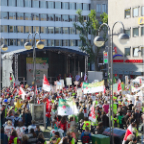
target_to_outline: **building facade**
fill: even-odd
[[[114,28],[114,41],[113,39],[114,44],[114,48],[116,53],[114,56],[114,61],[113,59],[114,64],[113,71],[116,76],[122,78],[120,79],[124,80],[124,76],[127,75],[131,78],[133,79],[137,76],[143,75],[144,69],[143,63],[144,61],[143,56],[144,58],[144,0],[136,0],[138,1],[130,0],[119,0],[121,1],[113,0],[109,0],[108,3],[108,23],[111,29],[112,29],[113,24],[117,21],[121,21],[124,25],[125,29],[125,33],[127,33],[128,34],[130,38],[129,42],[125,45],[120,44],[119,40],[118,39],[118,35],[122,32],[122,28],[121,24],[116,24]],[[109,43],[111,43],[110,40]]]
[[[90,8],[91,0],[36,0],[1,0],[0,3],[0,25],[1,23],[0,32],[0,36],[4,38],[5,42],[8,46],[8,51],[11,51],[20,49],[24,48],[24,44],[26,41],[29,32],[33,33],[38,32],[41,34],[41,38],[44,40],[45,46],[59,46],[77,50],[79,49],[80,42],[79,37],[79,32],[73,28],[73,23],[77,21],[78,21],[76,14],[77,9],[82,9],[83,11],[84,18],[87,19],[90,11]],[[91,39],[91,35],[89,35],[89,39]],[[37,39],[39,38],[37,34]]]

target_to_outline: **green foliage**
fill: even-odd
[[[103,23],[107,23],[108,25],[108,17],[107,13],[104,12],[104,13],[100,15],[100,18]]]

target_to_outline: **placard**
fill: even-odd
[[[125,85],[128,85],[128,76],[125,76]]]
[[[77,91],[77,96],[81,96],[79,97],[83,96],[83,93],[81,88],[78,88]]]
[[[62,79],[61,78],[60,82],[63,88],[64,86],[65,88],[64,80]]]
[[[67,86],[68,86],[72,85],[72,78],[68,77],[67,76],[66,81]]]

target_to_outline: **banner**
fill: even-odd
[[[58,115],[62,116],[69,115],[74,115],[78,114],[78,110],[74,101],[74,100],[71,99],[73,98],[70,98],[66,100],[62,99],[59,99],[58,111]]]
[[[142,86],[138,87],[137,88],[131,85],[131,92],[136,92],[142,89],[143,87],[144,89],[144,83]]]
[[[104,90],[104,80],[100,82],[90,83],[86,83],[84,82],[82,86],[83,92],[84,94],[89,93],[103,92]]]

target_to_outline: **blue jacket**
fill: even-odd
[[[82,132],[81,137],[81,141],[84,135],[85,135],[90,137],[90,141],[91,139],[91,133],[89,132]]]

